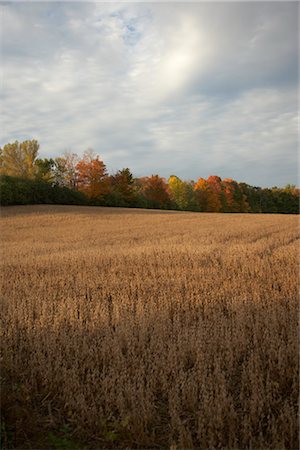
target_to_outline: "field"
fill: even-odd
[[[4,448],[27,449],[99,449],[103,448],[172,449],[298,449],[298,240],[298,217],[285,215],[210,214],[117,209],[113,208],[47,206],[1,208],[1,335],[2,431]]]

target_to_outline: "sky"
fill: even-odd
[[[1,127],[0,146],[16,140],[37,139],[40,144],[40,157],[57,157],[67,150],[81,155],[91,147],[105,163],[110,173],[128,166],[135,176],[159,175],[168,178],[173,173],[185,180],[216,175],[257,186],[283,186],[289,183],[298,184],[298,136],[297,132],[299,89],[299,4],[295,2],[171,2],[165,3],[125,2],[0,2],[0,23]]]

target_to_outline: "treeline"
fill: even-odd
[[[135,178],[129,168],[122,169],[113,174],[108,174],[105,164],[93,151],[87,150],[81,159],[74,153],[66,152],[63,156],[55,158],[38,158],[39,143],[35,140],[21,142],[17,141],[6,145],[0,149],[0,201],[2,205],[45,203],[64,204],[78,204],[167,209],[212,212],[299,213],[299,190],[289,184],[284,188],[266,188],[254,187],[244,183],[239,183],[229,178],[223,179],[217,176],[211,176],[206,179],[200,177],[196,182],[192,180],[184,181],[175,175],[171,175],[168,180],[157,175],[152,175],[148,177]]]

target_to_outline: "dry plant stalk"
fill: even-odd
[[[3,208],[1,222],[2,258],[1,297],[2,407],[5,423],[13,430],[10,445],[16,448],[36,448],[37,443],[47,449],[46,432],[68,426],[74,441],[84,443],[80,448],[91,448],[254,449],[298,449],[297,403],[298,399],[298,297],[298,217],[278,215],[207,214],[83,207],[36,206]],[[43,430],[44,439],[37,430]]]

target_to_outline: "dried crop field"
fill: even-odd
[[[93,207],[28,206],[2,208],[1,227],[2,263],[1,270],[1,333],[2,403],[4,448],[62,448],[95,449],[99,448],[176,449],[298,449],[297,401],[298,397],[298,217],[285,215],[209,214],[135,210]]]

